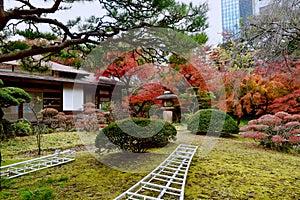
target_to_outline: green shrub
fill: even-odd
[[[117,146],[121,149],[130,152],[145,152],[151,148],[162,147],[166,145],[176,136],[177,132],[174,126],[171,124],[162,120],[145,118],[128,118],[123,120],[117,121],[112,123],[100,131],[96,139],[96,147],[99,148],[105,147],[105,143],[104,145],[103,142],[107,142],[104,136],[112,143]]]
[[[13,127],[13,129],[15,133],[16,136],[27,136],[31,134],[32,133],[31,124],[31,123],[24,119],[20,119]]]
[[[116,145],[112,144],[108,138],[103,132],[103,130],[101,130],[99,134],[98,134],[96,138],[96,142],[95,146],[98,148],[96,152],[99,153],[108,153],[116,150],[119,148]]]
[[[202,109],[204,110],[200,110],[194,114],[187,118],[187,128],[194,133],[200,134],[215,133],[219,133],[221,137],[222,136],[228,136],[232,133],[238,133],[239,129],[237,124],[233,119],[232,117],[225,113],[221,111],[212,109]]]

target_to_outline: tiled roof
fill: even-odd
[[[46,64],[51,67],[52,70],[55,71],[66,72],[80,74],[90,75],[91,73],[84,70],[76,69],[72,67],[60,64],[55,62],[50,61],[49,60]]]
[[[25,78],[39,80],[55,81],[60,82],[78,83],[87,84],[97,84],[112,85],[116,85],[118,81],[105,77],[100,77],[98,81],[95,78],[93,73],[84,70],[78,69],[72,68],[74,67],[64,65],[51,61],[46,61],[48,62],[44,62],[41,64],[49,66],[53,71],[65,72],[82,75],[85,75],[85,77],[76,79],[72,79],[60,77],[56,77],[47,75],[37,74],[32,74],[24,72],[24,73],[20,72],[0,71],[0,76],[12,77],[19,78]],[[5,64],[17,66],[21,64],[17,61],[10,61],[6,62],[2,62]]]
[[[43,80],[50,81],[63,82],[74,83],[91,84],[95,84],[98,82],[94,81],[81,80],[75,79],[71,79],[67,78],[57,77],[46,75],[38,75],[34,74],[24,73],[8,72],[0,71],[0,77],[3,76],[15,78],[24,78],[36,80]]]
[[[88,75],[91,74],[91,73],[84,70],[76,69],[70,66],[63,65],[52,61],[48,61],[46,62],[42,61],[42,65],[49,66],[51,70],[55,71],[66,72],[78,74]],[[17,61],[9,61],[7,62],[3,62],[4,64],[13,65],[19,65],[21,64]]]

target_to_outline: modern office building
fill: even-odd
[[[256,0],[254,1],[254,5],[253,14],[255,15],[259,14],[263,9],[267,8],[267,7],[271,2],[271,0]]]
[[[222,0],[221,3],[222,23],[223,40],[226,40],[227,37],[233,37],[238,33],[240,26],[240,21],[241,19],[244,23],[247,19],[247,18],[253,16],[253,11],[254,11],[253,7],[254,3],[253,0]]]
[[[227,39],[225,38],[236,34],[239,30],[240,20],[242,19],[244,23],[247,18],[258,14],[270,4],[273,0],[199,0],[201,1],[195,0],[191,1],[198,3],[202,3],[207,2],[209,8],[208,15],[208,19],[209,27],[206,31],[209,38],[208,44],[214,46],[220,43]],[[190,1],[185,0],[186,3]]]

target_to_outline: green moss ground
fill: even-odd
[[[186,193],[186,199],[261,199],[300,199],[300,193],[299,187],[300,183],[300,157],[271,151],[264,150],[243,142],[226,140],[222,139],[218,144],[206,157],[195,157],[189,171],[185,193]]]
[[[235,137],[228,139],[221,138],[215,139],[202,136],[196,136],[181,130],[176,143],[189,143],[198,145],[199,149],[191,164],[185,189],[185,200],[205,199],[300,199],[300,156],[264,150],[255,143]],[[154,167],[169,154],[176,145],[172,145],[161,150],[155,150],[149,158],[141,154],[122,160],[117,152],[108,157],[102,156],[102,161],[121,164],[119,167],[134,168],[135,173],[116,170],[100,162],[90,153],[82,148],[78,149],[76,161],[68,164],[32,173],[4,183],[4,188],[0,195],[0,199],[25,199],[24,190],[35,195],[40,190],[50,190],[55,193],[54,199],[113,199],[133,185],[142,178]],[[83,133],[85,139],[76,133],[56,133],[43,136],[45,154],[57,148],[64,149],[76,146],[80,147],[85,143],[92,142],[96,135]],[[33,156],[36,149],[34,137],[28,137],[2,143],[3,158],[7,164]],[[208,147],[212,147],[210,152]]]
[[[81,132],[83,133],[71,132],[65,132],[63,133],[58,132],[50,134],[43,134],[42,139],[41,146],[44,154],[50,151],[52,152],[57,149],[66,149],[75,147],[79,147],[89,143],[94,143],[94,140],[97,134],[95,133],[89,133]],[[37,154],[37,149],[36,136],[28,136],[26,137],[17,137],[14,139],[10,139],[9,141],[5,141],[0,143],[1,152],[4,159],[10,158],[17,159],[23,159],[23,157],[31,157]]]

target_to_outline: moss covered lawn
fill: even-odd
[[[113,199],[133,185],[143,177],[172,151],[177,143],[187,143],[198,145],[199,149],[191,164],[185,190],[185,200],[204,199],[300,199],[300,156],[281,153],[260,148],[257,144],[249,140],[242,139],[237,136],[229,139],[219,138],[206,138],[181,130],[175,143],[162,150],[154,150],[153,155],[144,160],[143,154],[129,159],[129,161],[119,162],[121,166],[129,165],[125,168],[135,167],[135,172],[126,172],[114,169],[108,166],[109,158],[106,164],[97,160],[95,156],[83,148],[83,143],[92,143],[97,134],[73,133],[55,133],[43,136],[42,146],[44,155],[51,153],[56,149],[63,149],[74,148],[78,150],[76,160],[68,164],[39,171],[2,183],[3,189],[0,195],[0,199],[102,199]],[[1,143],[4,165],[36,157],[36,146],[34,137],[25,137]],[[118,154],[113,154],[110,158],[118,158]],[[85,134],[87,141],[79,134]],[[143,169],[143,173],[138,173],[139,169]],[[138,165],[136,160],[140,161]]]

